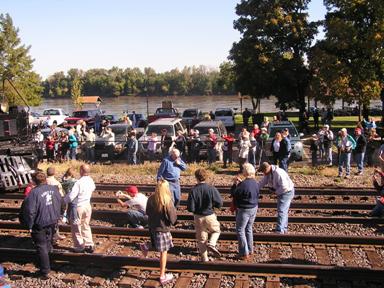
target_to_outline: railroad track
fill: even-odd
[[[252,276],[263,275],[271,275],[281,277],[317,277],[323,279],[346,279],[350,280],[367,279],[371,281],[382,281],[383,265],[383,239],[376,239],[373,243],[368,243],[367,238],[363,237],[357,241],[344,241],[348,238],[355,240],[359,237],[324,237],[344,239],[335,244],[335,240],[328,239],[319,244],[319,239],[315,239],[305,235],[297,244],[293,239],[280,240],[289,237],[278,235],[268,235],[275,238],[268,239],[268,244],[264,244],[255,237],[255,257],[249,261],[243,261],[235,260],[233,256],[236,252],[236,243],[220,240],[219,248],[224,257],[213,262],[203,263],[196,260],[197,255],[195,241],[187,238],[174,238],[175,249],[171,250],[167,266],[170,270],[180,273],[179,277],[186,278],[183,282],[193,278],[195,274],[200,272],[209,273],[208,279],[220,280],[224,274],[237,274],[241,273],[245,280]],[[150,258],[142,258],[137,250],[137,238],[131,236],[126,238],[106,236],[102,238],[99,233],[94,242],[99,243],[94,254],[82,254],[72,253],[62,249],[53,251],[51,260],[58,262],[84,266],[94,265],[98,267],[120,267],[140,269],[154,269],[159,265],[154,253],[150,251]],[[0,236],[0,259],[23,262],[33,261],[35,257],[35,252],[32,248],[32,243],[27,233],[21,232],[18,236],[16,231],[14,235]],[[333,253],[340,254],[342,263],[334,263],[332,257]],[[358,257],[365,257],[367,264],[360,264]],[[259,260],[258,256],[264,254],[261,250],[267,251],[267,256],[263,256],[264,260]],[[308,258],[308,250],[312,250],[313,257]],[[183,287],[178,284],[177,280],[174,287]],[[282,256],[289,250],[288,256]],[[381,240],[379,247],[376,240]],[[310,239],[307,243],[304,238]],[[188,260],[187,256],[192,256]]]

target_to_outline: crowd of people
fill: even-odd
[[[57,244],[58,240],[66,238],[63,234],[59,232],[59,223],[69,223],[71,228],[72,251],[76,253],[93,253],[95,249],[90,222],[92,213],[91,198],[96,188],[94,181],[91,176],[91,166],[87,164],[81,164],[79,172],[80,178],[76,179],[74,170],[70,167],[59,182],[54,166],[48,167],[46,173],[40,170],[34,173],[31,182],[25,190],[25,199],[22,206],[20,220],[30,231],[36,248],[39,261],[39,276],[44,279],[49,278],[50,267],[49,254]],[[173,247],[171,231],[171,226],[175,224],[177,219],[177,208],[181,199],[180,172],[187,168],[178,149],[173,148],[163,160],[158,170],[155,192],[149,198],[138,190],[136,186],[128,186],[125,191],[116,191],[116,200],[122,208],[127,209],[126,220],[128,227],[140,229],[149,228],[150,243],[140,243],[139,247],[145,257],[150,249],[160,252],[160,281],[163,285],[173,279],[173,275],[165,272],[167,256],[167,251]],[[238,259],[247,259],[253,252],[253,223],[256,218],[260,188],[267,186],[277,195],[277,223],[275,231],[282,234],[288,232],[288,210],[294,195],[294,186],[287,173],[282,168],[263,162],[259,167],[264,176],[258,183],[255,178],[256,171],[254,165],[247,163],[243,164],[242,174],[235,177],[231,191],[231,195],[233,204],[231,210],[236,212],[236,230],[239,245],[238,252]],[[217,247],[220,234],[220,225],[214,210],[223,207],[223,201],[219,192],[214,186],[208,183],[209,173],[205,168],[200,168],[195,171],[196,184],[188,196],[187,207],[188,211],[193,213],[199,253],[201,261],[210,261],[209,254],[216,258],[222,256]]]

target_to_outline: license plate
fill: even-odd
[[[101,157],[104,158],[108,158],[108,153],[105,153],[101,154]]]

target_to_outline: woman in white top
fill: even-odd
[[[273,157],[273,164],[277,165],[278,163],[277,164],[279,157],[280,143],[282,139],[282,135],[280,132],[276,132],[274,139],[272,141],[271,146],[271,150]]]
[[[243,164],[245,164],[247,162],[249,153],[249,150],[252,145],[249,139],[249,137],[243,135],[241,138],[239,146],[239,160],[240,172],[242,172],[243,168]]]

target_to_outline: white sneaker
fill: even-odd
[[[173,280],[174,276],[172,275],[174,274],[168,273],[163,276],[165,277],[160,277],[160,282],[163,286],[164,285],[168,283]]]

